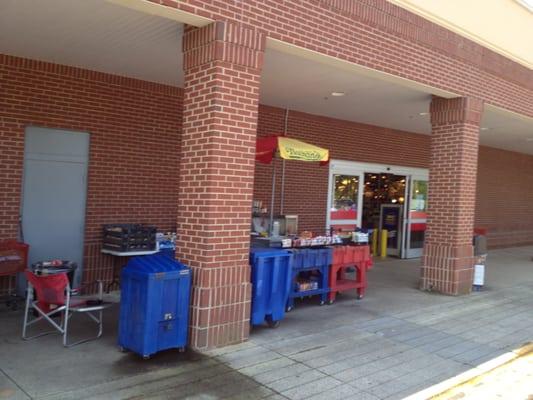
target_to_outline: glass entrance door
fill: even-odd
[[[360,210],[361,204],[361,188],[362,178],[360,174],[333,174],[331,177],[332,184],[329,211],[329,226],[336,232],[350,232],[361,226],[361,214]]]
[[[350,232],[357,228],[365,230],[381,229],[380,218],[382,205],[393,206],[399,210],[397,229],[387,228],[394,232],[391,236],[391,246],[387,246],[389,255],[394,255],[403,258],[413,258],[422,256],[427,218],[427,199],[428,169],[353,162],[339,160],[331,160],[330,167],[326,225],[326,229],[331,229],[337,232],[342,231]]]
[[[428,181],[426,177],[412,176],[408,180],[409,184],[408,186],[409,194],[407,204],[405,209],[404,230],[404,242],[402,248],[402,258],[412,258],[421,257],[424,245],[425,234],[427,221],[427,205]]]

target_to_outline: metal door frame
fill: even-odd
[[[425,174],[413,174],[406,177],[406,198],[404,210],[403,227],[403,238],[401,250],[401,258],[418,258],[422,256],[423,248],[410,249],[411,235],[411,225],[418,223],[427,223],[427,218],[423,219],[416,218],[411,220],[410,215],[411,201],[413,197],[413,193],[412,192],[414,188],[413,181],[425,181],[429,184],[429,175],[428,172]],[[427,209],[427,193],[426,195],[426,211]]]

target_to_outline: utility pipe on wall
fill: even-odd
[[[284,202],[285,186],[285,159],[283,159],[282,162],[282,172],[280,196],[280,215],[283,215]],[[289,109],[286,109],[285,112],[284,130],[283,134],[286,136],[287,135],[288,127],[288,123]]]

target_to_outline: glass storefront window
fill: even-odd
[[[427,200],[427,181],[419,180],[413,180],[412,196],[410,204],[411,218],[426,218]],[[418,217],[412,216],[413,212],[417,212],[423,215]]]
[[[411,220],[417,220],[411,222],[410,229],[410,240],[409,245],[410,249],[419,249],[423,248],[425,236],[427,213],[427,204],[428,182],[425,180],[413,180],[410,205],[410,216]]]
[[[359,176],[345,175],[334,175],[333,186],[333,192],[332,207],[330,211],[330,220],[357,220],[357,213],[359,185]]]

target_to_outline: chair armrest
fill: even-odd
[[[103,298],[103,281],[101,280],[94,280],[96,281],[89,282],[79,286],[76,290],[72,289],[71,289],[70,293],[76,292],[81,293],[86,288],[91,287],[96,284],[97,284],[97,291],[98,297],[101,301]]]
[[[101,280],[97,280],[98,286],[98,298],[99,300],[103,300],[103,281]]]

